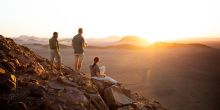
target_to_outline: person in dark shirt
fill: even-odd
[[[84,49],[87,45],[87,42],[86,44],[83,35],[82,37],[83,31],[83,29],[81,28],[78,29],[78,34],[73,37],[72,42],[72,46],[74,50],[75,62],[74,67],[75,71],[79,72],[80,71],[84,56]]]
[[[53,70],[54,64],[54,62],[55,58],[58,63],[58,66],[57,67],[59,71],[61,67],[61,56],[60,52],[59,43],[57,39],[58,37],[58,33],[56,32],[54,32],[52,38],[49,39],[50,54],[51,60],[51,66]]]

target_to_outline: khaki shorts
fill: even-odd
[[[58,65],[61,65],[62,60],[61,62],[61,56],[60,52],[54,49],[51,49],[50,52],[51,61],[54,62],[55,59],[57,61]]]
[[[82,62],[84,57],[84,53],[80,54],[74,54],[75,58],[75,60],[79,60],[77,61]]]

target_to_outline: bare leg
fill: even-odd
[[[75,59],[74,70],[78,72],[78,67],[79,57],[77,56],[75,56]]]
[[[61,61],[62,63],[61,59],[62,61],[61,56],[59,51],[57,54],[58,67],[58,70],[62,69],[61,68]]]
[[[81,68],[84,56],[83,54],[79,56],[78,65],[78,72]]]
[[[53,71],[54,67],[54,60],[55,56],[53,51],[51,49],[51,68]]]
[[[78,72],[81,68],[82,62],[80,60],[78,63]]]
[[[54,60],[51,60],[51,67],[52,71],[54,69],[53,65],[54,67]]]

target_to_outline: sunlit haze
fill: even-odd
[[[53,31],[59,32],[60,37],[71,37],[77,33],[78,26],[84,28],[84,36],[87,38],[101,38],[111,36],[118,36],[133,35],[143,37],[151,41],[166,40],[171,40],[185,37],[214,36],[220,35],[220,0],[0,0],[0,14],[1,12],[0,23],[0,34],[9,37],[17,37],[21,35],[31,35],[39,37],[51,37]]]

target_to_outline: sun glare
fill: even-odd
[[[157,37],[147,37],[149,38],[144,38],[146,39],[151,43],[160,42],[158,41],[162,41],[165,40]]]
[[[173,40],[171,41],[176,40],[179,38],[173,37],[172,38],[166,37],[162,37],[153,36],[149,37],[144,37],[148,42],[149,43],[153,43],[163,41],[168,41]]]
[[[16,37],[23,34],[32,35],[40,37],[49,37],[53,31],[59,31],[61,36],[72,37],[73,34],[78,27],[83,27],[85,30],[85,37],[88,38],[94,37],[99,38],[107,37],[113,35],[117,35],[121,36],[128,35],[136,35],[140,37],[144,37],[151,42],[155,42],[163,40],[168,40],[183,37],[202,35],[213,33],[219,34],[220,18],[219,9],[219,0],[182,0],[184,1],[168,0],[150,1],[142,0],[138,1],[134,0],[112,0],[106,1],[94,0],[90,1],[84,0],[77,1],[73,0],[21,0],[17,1],[13,0],[1,0],[2,7],[0,7],[0,12],[2,15],[0,22],[0,26],[1,34],[8,36],[12,36]]]

